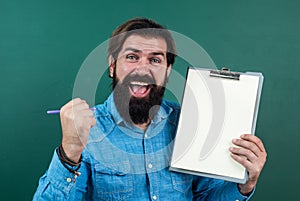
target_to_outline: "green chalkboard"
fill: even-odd
[[[48,166],[55,147],[60,144],[61,136],[59,115],[46,116],[46,110],[59,108],[72,98],[75,80],[80,68],[87,57],[93,50],[108,39],[113,29],[129,18],[140,16],[149,17],[190,38],[203,47],[218,67],[225,66],[237,71],[261,71],[265,78],[257,126],[257,135],[264,141],[268,154],[268,159],[259,181],[253,200],[295,201],[299,199],[298,192],[300,184],[299,168],[300,142],[300,120],[299,116],[300,90],[300,25],[300,0],[265,0],[239,1],[235,0],[217,1],[192,1],[160,0],[146,1],[136,0],[126,1],[122,0],[108,1],[81,1],[1,0],[0,5],[0,118],[1,130],[0,151],[0,201],[31,200],[40,176],[44,173]],[[108,66],[98,66],[105,72],[99,81],[93,102],[102,103],[110,92],[110,80],[105,71]],[[188,62],[179,59],[174,66],[174,70],[184,76]],[[179,92],[183,87],[181,82],[171,82],[178,88]],[[174,100],[174,94],[168,92],[167,97]],[[204,64],[199,60],[199,65]]]

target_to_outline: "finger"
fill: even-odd
[[[84,102],[79,103],[75,105],[74,104],[72,109],[76,111],[86,110],[89,109],[89,105],[84,101]]]
[[[255,143],[262,152],[266,152],[265,148],[262,141],[261,140],[261,139],[256,136],[255,136],[251,134],[243,134],[245,135],[241,135],[241,138],[252,142]]]
[[[81,117],[83,115],[87,116],[86,115],[84,112],[84,111],[88,111],[89,107],[87,103],[83,102],[76,105],[77,106],[72,106],[68,108],[64,108],[61,113],[62,116],[64,114],[72,118],[79,117]]]
[[[231,142],[234,142],[232,143],[240,147],[250,150],[252,152],[258,157],[263,153],[261,151],[256,144],[250,141],[249,141],[242,139],[235,139]]]
[[[77,115],[79,115],[85,118],[88,117],[94,117],[94,112],[92,111],[88,108],[80,110],[79,110]]]
[[[87,102],[86,101],[80,98],[75,98],[71,100],[72,104],[73,104],[75,105],[83,102]]]
[[[91,128],[96,125],[96,120],[93,116],[91,119],[90,117],[90,122]]]
[[[80,104],[87,101],[84,100],[79,98],[74,98],[76,99],[73,99],[66,104],[66,105],[70,106],[74,106]]]
[[[255,162],[258,158],[251,150],[242,148],[231,147],[229,150],[231,151],[231,153],[242,156],[246,157],[246,159],[252,162]]]
[[[83,102],[84,102],[86,101],[79,98],[76,98],[71,100],[63,106],[62,105],[61,110],[67,110],[74,107],[75,106]]]
[[[233,153],[231,153],[230,156],[236,161],[246,168],[248,171],[251,170],[251,169],[253,165],[253,163],[248,160],[244,157]]]

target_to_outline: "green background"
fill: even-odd
[[[6,201],[17,200],[31,200],[39,179],[48,166],[55,147],[59,145],[61,138],[59,115],[46,115],[45,110],[60,107],[72,98],[73,85],[78,71],[83,61],[92,50],[108,38],[114,28],[127,19],[138,16],[149,17],[165,25],[170,29],[185,35],[197,42],[206,50],[218,67],[226,66],[238,71],[261,71],[265,77],[256,133],[263,141],[268,152],[267,162],[262,172],[253,200],[295,201],[299,199],[300,179],[299,175],[300,135],[299,107],[300,97],[300,26],[300,0],[257,0],[247,1],[241,0],[211,1],[164,1],[160,0],[146,1],[137,0],[125,1],[58,1],[30,0],[24,1],[0,0],[0,101],[0,122],[1,126],[0,139],[0,200]],[[101,103],[109,92],[109,80],[105,75],[98,86],[96,102]],[[185,66],[178,62],[175,68],[184,73]]]

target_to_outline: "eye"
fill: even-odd
[[[126,59],[130,61],[134,61],[138,60],[138,56],[131,54],[127,55],[126,54]]]
[[[152,63],[161,63],[161,60],[157,58],[151,58],[150,61]]]

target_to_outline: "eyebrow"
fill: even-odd
[[[128,47],[124,49],[123,52],[131,51],[137,53],[141,53],[142,51],[138,49],[130,47]],[[165,53],[163,52],[158,51],[160,52],[153,52],[149,54],[154,55],[158,55],[165,56]]]

